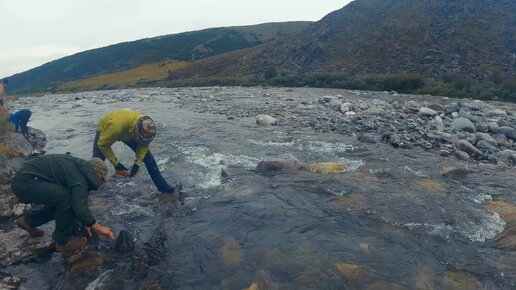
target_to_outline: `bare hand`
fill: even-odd
[[[102,227],[98,232],[103,235],[107,237],[112,240],[116,239],[114,237],[114,236],[113,232],[108,228],[106,227]]]
[[[100,234],[107,237],[108,238],[112,240],[116,239],[115,238],[113,233],[109,228],[102,226],[101,226],[98,222],[93,225],[93,229]]]
[[[86,226],[84,227],[86,232],[88,236],[89,237],[91,238],[93,233],[91,227]]]

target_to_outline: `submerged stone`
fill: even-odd
[[[496,240],[497,243],[499,247],[506,250],[515,251],[516,249],[516,222],[514,222],[508,225],[507,225],[505,229]]]
[[[443,195],[447,195],[447,191],[443,184],[437,181],[428,179],[423,179],[425,180],[419,180],[414,182],[415,186],[423,189],[424,190],[429,191]]]
[[[275,285],[277,284],[273,282],[273,280],[271,276],[268,272],[264,270],[261,270],[257,272],[255,279],[256,282],[254,282],[245,290],[275,290],[279,289],[278,285]]]
[[[371,269],[365,266],[355,264],[345,263],[336,264],[337,269],[341,272],[348,281],[352,283],[367,284],[374,282],[378,278],[376,273]]]
[[[467,273],[459,272],[448,271],[444,273],[443,282],[444,289],[482,289],[480,281],[475,277]]]
[[[67,259],[67,265],[71,273],[76,274],[74,275],[79,275],[83,273],[91,271],[94,268],[98,266],[103,264],[106,260],[104,256],[97,252],[89,250],[85,250],[77,252],[73,255]]]
[[[465,168],[447,167],[446,167],[441,170],[441,175],[453,179],[460,179],[464,178],[469,174],[469,170]]]
[[[498,213],[503,220],[508,223],[515,222],[516,222],[516,205],[510,202],[502,201],[492,201],[488,203],[487,202],[486,208],[491,211]]]
[[[419,269],[419,270],[416,282],[414,289],[419,290],[437,290],[438,288],[436,287],[435,280],[435,273],[431,266],[424,266]]]
[[[237,241],[232,238],[226,238],[224,242],[224,245],[220,253],[220,257],[222,261],[225,265],[229,265],[234,266],[239,264],[242,263],[243,259],[243,254],[239,244],[238,245]]]
[[[405,290],[407,289],[398,284],[394,283],[389,283],[385,281],[381,280],[379,281],[377,281],[367,286],[367,289],[370,290]]]
[[[347,166],[346,165],[342,163],[330,162],[320,162],[322,163],[317,163],[305,164],[304,167],[305,168],[310,171],[314,172],[327,173],[341,173],[348,172]]]
[[[356,194],[350,194],[352,195],[340,196],[339,196],[331,202],[330,206],[332,209],[341,210],[359,210],[364,209],[367,205],[367,198],[363,196]]]

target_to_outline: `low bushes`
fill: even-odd
[[[167,81],[164,85],[175,87],[194,86],[255,86],[260,85],[294,87],[309,87],[350,89],[380,91],[396,91],[400,93],[427,94],[463,98],[469,98],[489,100],[498,100],[516,102],[516,79],[512,78],[501,80],[497,78],[483,81],[475,80],[461,75],[449,74],[437,77],[427,77],[414,73],[376,74],[352,75],[338,72],[295,74],[278,73],[275,69],[268,69],[264,77],[243,76],[239,77],[214,77],[172,80]]]

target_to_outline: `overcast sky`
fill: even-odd
[[[329,13],[344,6],[352,0],[188,0],[184,1],[176,0],[0,0],[0,78],[25,71],[56,59],[85,50],[138,39],[215,27],[247,25],[271,22],[296,21],[317,21]]]

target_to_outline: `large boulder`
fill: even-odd
[[[53,249],[53,241],[51,235],[55,227],[53,222],[42,226],[38,228],[42,230],[46,233],[43,237],[31,238],[27,232],[21,229],[17,228],[7,232],[0,231],[0,265],[6,267],[21,262],[30,258],[31,257],[41,255],[46,253]]]
[[[434,117],[438,115],[438,112],[430,108],[426,107],[420,107],[419,110],[418,114],[421,116],[430,117]]]
[[[461,118],[454,119],[452,122],[452,127],[459,131],[463,131],[467,132],[474,133],[476,132],[476,128],[475,126],[469,119],[461,117]]]
[[[504,150],[495,154],[495,157],[498,162],[503,162],[507,164],[514,165],[516,165],[516,151],[508,150]]]
[[[40,150],[44,148],[46,146],[47,142],[46,134],[42,131],[41,130],[30,127],[28,127],[29,135],[28,141],[30,143],[34,150]]]
[[[479,141],[485,141],[489,143],[494,146],[498,146],[498,142],[489,134],[480,132],[477,132],[476,135],[476,140]]]
[[[299,171],[299,170],[303,168],[303,163],[296,158],[296,157],[289,153],[278,156],[276,159],[260,161],[256,167],[256,171],[260,173],[279,171],[284,172],[291,173],[295,173]]]
[[[507,126],[503,126],[498,129],[500,129],[500,133],[504,134],[507,138],[512,140],[516,141],[516,129]]]
[[[271,116],[262,114],[256,116],[256,124],[258,124],[260,126],[269,127],[277,124],[277,120]]]
[[[466,152],[472,157],[479,157],[483,156],[483,153],[473,145],[469,142],[465,140],[461,140],[456,143],[457,148],[462,151]]]

